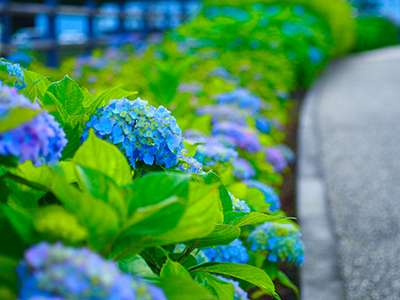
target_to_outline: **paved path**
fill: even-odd
[[[369,300],[393,300],[400,299],[400,46],[351,56],[334,62],[311,91],[302,110],[300,130],[299,193],[299,218],[304,230],[304,239],[308,248],[306,262],[302,271],[303,300]],[[339,272],[336,272],[335,265],[339,265]]]

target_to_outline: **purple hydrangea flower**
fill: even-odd
[[[274,169],[277,173],[282,173],[288,166],[288,164],[285,157],[279,149],[280,148],[274,147],[267,147],[265,150],[266,157],[266,161],[267,163],[271,163]]]
[[[284,144],[279,144],[275,146],[275,147],[279,149],[284,156],[287,161],[291,163],[295,161],[295,154],[293,150],[288,146]]]
[[[243,182],[247,187],[251,188],[255,188],[259,190],[264,194],[266,203],[269,204],[269,211],[274,212],[280,209],[281,205],[279,197],[272,187],[268,186],[268,185],[256,180],[248,180]]]
[[[233,164],[233,168],[232,172],[234,177],[238,179],[242,179],[247,180],[252,178],[256,175],[256,171],[254,168],[246,159],[242,158],[237,158],[237,159],[233,161],[232,166]]]
[[[212,130],[212,134],[216,136],[221,135],[219,136],[224,136],[229,139],[238,147],[247,151],[252,154],[259,152],[262,148],[258,135],[255,131],[248,127],[244,127],[234,123],[228,122],[221,122],[213,125]]]
[[[201,83],[197,82],[192,82],[188,83],[184,82],[181,82],[178,87],[178,92],[183,93],[185,92],[190,93],[194,95],[198,95],[203,89],[203,85]]]
[[[211,122],[216,123],[225,121],[235,123],[242,126],[248,126],[247,117],[246,112],[234,106],[230,105],[219,104],[221,105],[209,105],[200,107],[196,110],[196,114],[199,116],[207,115],[211,115]]]
[[[218,138],[214,137],[208,137],[198,132],[191,130],[186,130],[184,134],[187,138],[192,144],[197,143],[203,143],[197,147],[196,153],[194,157],[206,167],[214,166],[218,163],[232,162],[236,158],[238,157],[238,152],[224,144]]]
[[[46,242],[42,242],[26,250],[24,258],[20,263],[17,268],[18,279],[20,288],[19,293],[19,300],[46,299],[58,300],[65,299],[84,299],[88,300],[109,299],[129,300],[136,299],[165,300],[167,299],[160,288],[149,284],[138,278],[134,278],[130,275],[121,272],[118,267],[116,261],[107,261],[102,257],[88,248],[78,248],[66,247],[60,243],[52,245]]]
[[[210,262],[223,262],[238,263],[247,264],[249,259],[249,255],[246,248],[240,240],[236,239],[231,243],[229,245],[219,246],[212,248],[206,248],[201,250],[206,256]]]
[[[304,260],[304,245],[301,239],[301,231],[291,223],[284,223],[284,224],[272,222],[267,222],[255,228],[248,236],[247,243],[250,244],[250,250],[255,252],[258,251],[267,253],[267,259],[272,262],[286,262],[284,261],[292,262],[300,267]]]
[[[19,91],[27,86],[24,79],[24,75],[22,67],[18,64],[14,64],[6,61],[0,61],[0,66],[3,65],[7,67],[7,74],[8,72],[10,78],[12,77],[16,77],[15,86]]]
[[[64,132],[59,123],[55,121],[54,117],[45,110],[31,119],[10,130],[4,132],[0,134],[0,155],[6,156],[10,155],[19,158],[19,163],[23,163],[27,160],[31,160],[36,167],[48,163],[53,163],[61,157],[61,153],[67,143]],[[0,85],[0,120],[6,117],[16,107],[27,108],[34,110],[40,110],[39,104],[34,104],[27,98],[23,95],[18,94],[16,89],[4,85]]]
[[[124,98],[119,100],[111,100],[109,105],[99,109],[86,125],[82,137],[83,141],[87,139],[90,128],[94,128],[96,135],[105,140],[116,145],[126,156],[134,169],[138,160],[148,165],[158,164],[169,168],[177,165],[180,158],[182,158],[183,142],[183,137],[174,117],[170,113],[167,109],[162,106],[156,108],[152,106],[147,106],[148,102],[139,98],[133,101]]]
[[[262,109],[264,108],[264,104],[261,98],[256,95],[252,93],[246,88],[239,87],[241,88],[236,88],[229,92],[223,93],[217,96],[216,100],[218,104],[232,104],[238,107],[238,108],[247,110],[250,115],[258,113]]]
[[[194,158],[192,157],[184,157],[180,160],[182,160],[186,163],[180,163],[176,168],[176,169],[186,173],[190,173],[201,174],[204,172],[202,163],[201,163]]]
[[[233,284],[234,286],[234,300],[250,300],[247,293],[240,287],[238,282],[231,279],[228,279],[218,275],[216,277],[222,280]]]

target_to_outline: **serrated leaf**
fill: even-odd
[[[1,121],[0,122],[0,134],[8,130],[11,130],[27,121],[31,120],[32,119],[38,114],[44,112],[40,110],[34,110],[26,108],[17,107],[12,110],[7,116],[3,117]]]
[[[37,96],[37,90],[35,86],[36,85],[30,85],[24,88],[19,91],[19,94],[23,94],[24,95],[33,102],[36,100]]]
[[[233,210],[232,201],[230,196],[226,187],[223,183],[220,177],[215,173],[211,171],[210,171],[203,175],[200,175],[203,179],[205,183],[209,184],[214,183],[220,183],[219,192],[221,204],[221,209],[224,213],[229,212]]]
[[[196,283],[193,279],[187,279],[177,276],[170,276],[161,278],[160,285],[166,295],[168,300],[218,300],[210,291]]]
[[[43,104],[47,106],[52,106],[56,109],[50,113],[55,117],[56,121],[60,123],[63,127],[68,117],[68,114],[60,101],[51,93],[47,91],[48,92],[45,92],[43,100]]]
[[[112,179],[118,186],[123,186],[132,183],[131,169],[124,155],[119,151],[117,147],[102,140],[96,137],[93,131],[91,131],[88,138],[77,151],[73,159],[75,164],[90,168],[106,175]]]
[[[185,148],[187,151],[185,155],[187,157],[192,157],[196,154],[197,148],[197,146],[195,145],[193,145],[185,141],[183,142],[185,147]]]
[[[274,296],[276,299],[280,299],[279,295],[275,291],[275,287],[272,281],[268,275],[262,270],[253,266],[243,264],[225,263],[219,263],[213,262],[211,263],[205,263],[189,269],[189,273],[197,273],[199,272],[204,273],[204,272],[229,276],[248,282],[263,289],[267,292]]]
[[[200,248],[211,247],[221,245],[228,245],[240,236],[241,231],[239,227],[227,225],[216,225],[215,229],[211,234],[206,237],[197,240],[196,244],[196,248]],[[193,245],[194,241],[185,242],[186,245]]]
[[[48,87],[49,87],[51,83],[49,79],[44,76],[40,74],[27,70],[23,70],[24,74],[24,79],[27,85],[27,86],[34,85],[36,88],[37,93],[37,97],[42,101],[44,100],[44,96]]]
[[[77,114],[82,113],[84,109],[82,103],[84,99],[84,95],[76,82],[67,76],[65,76],[62,80],[57,82],[53,83],[48,87],[47,92],[55,96],[64,108],[68,115],[73,115]]]
[[[119,261],[118,264],[120,269],[124,272],[130,274],[134,276],[140,276],[143,278],[157,278],[157,275],[153,273],[151,269],[146,262],[141,256],[138,255],[130,259],[124,260]]]
[[[226,212],[224,219],[225,219],[224,223],[230,225],[232,225],[240,227],[248,225],[253,225],[268,222],[280,220],[282,219],[282,217],[264,214],[263,213],[253,212],[249,213],[245,212],[228,212],[227,214]]]
[[[94,95],[85,87],[81,87],[81,90],[83,94],[84,98],[82,103],[85,108],[90,107],[90,106],[94,101]]]
[[[166,278],[166,277],[175,276],[184,278],[190,280],[192,280],[192,278],[188,271],[183,267],[180,263],[172,261],[171,259],[167,258],[167,259],[161,270],[160,276]]]

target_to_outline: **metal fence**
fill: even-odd
[[[27,3],[15,2],[7,0],[0,0],[1,39],[0,50],[0,56],[8,55],[18,47],[12,40],[14,29],[13,22],[16,17],[30,18],[34,18],[39,15],[45,18],[47,28],[45,33],[29,41],[29,48],[33,50],[39,50],[47,53],[47,61],[48,65],[53,66],[57,65],[59,51],[64,48],[75,46],[86,49],[87,52],[91,51],[95,46],[106,44],[109,38],[124,34],[128,32],[136,32],[143,36],[153,32],[164,30],[175,26],[185,20],[193,11],[193,5],[195,6],[198,1],[189,0],[151,1],[135,1],[111,3],[113,7],[98,6],[94,0],[88,0],[82,5],[67,5],[60,3],[56,0],[46,0],[42,3]],[[85,37],[84,41],[64,43],[60,41],[56,21],[58,16],[67,16],[84,17],[86,20]],[[118,26],[106,34],[100,34],[95,31],[96,22],[102,19],[116,21]],[[135,21],[136,26],[128,28],[126,21]]]

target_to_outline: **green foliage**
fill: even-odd
[[[399,44],[399,29],[397,25],[386,19],[378,17],[369,17],[365,18],[360,18],[356,19],[357,23],[356,30],[356,42],[353,51],[358,52],[370,50]]]

